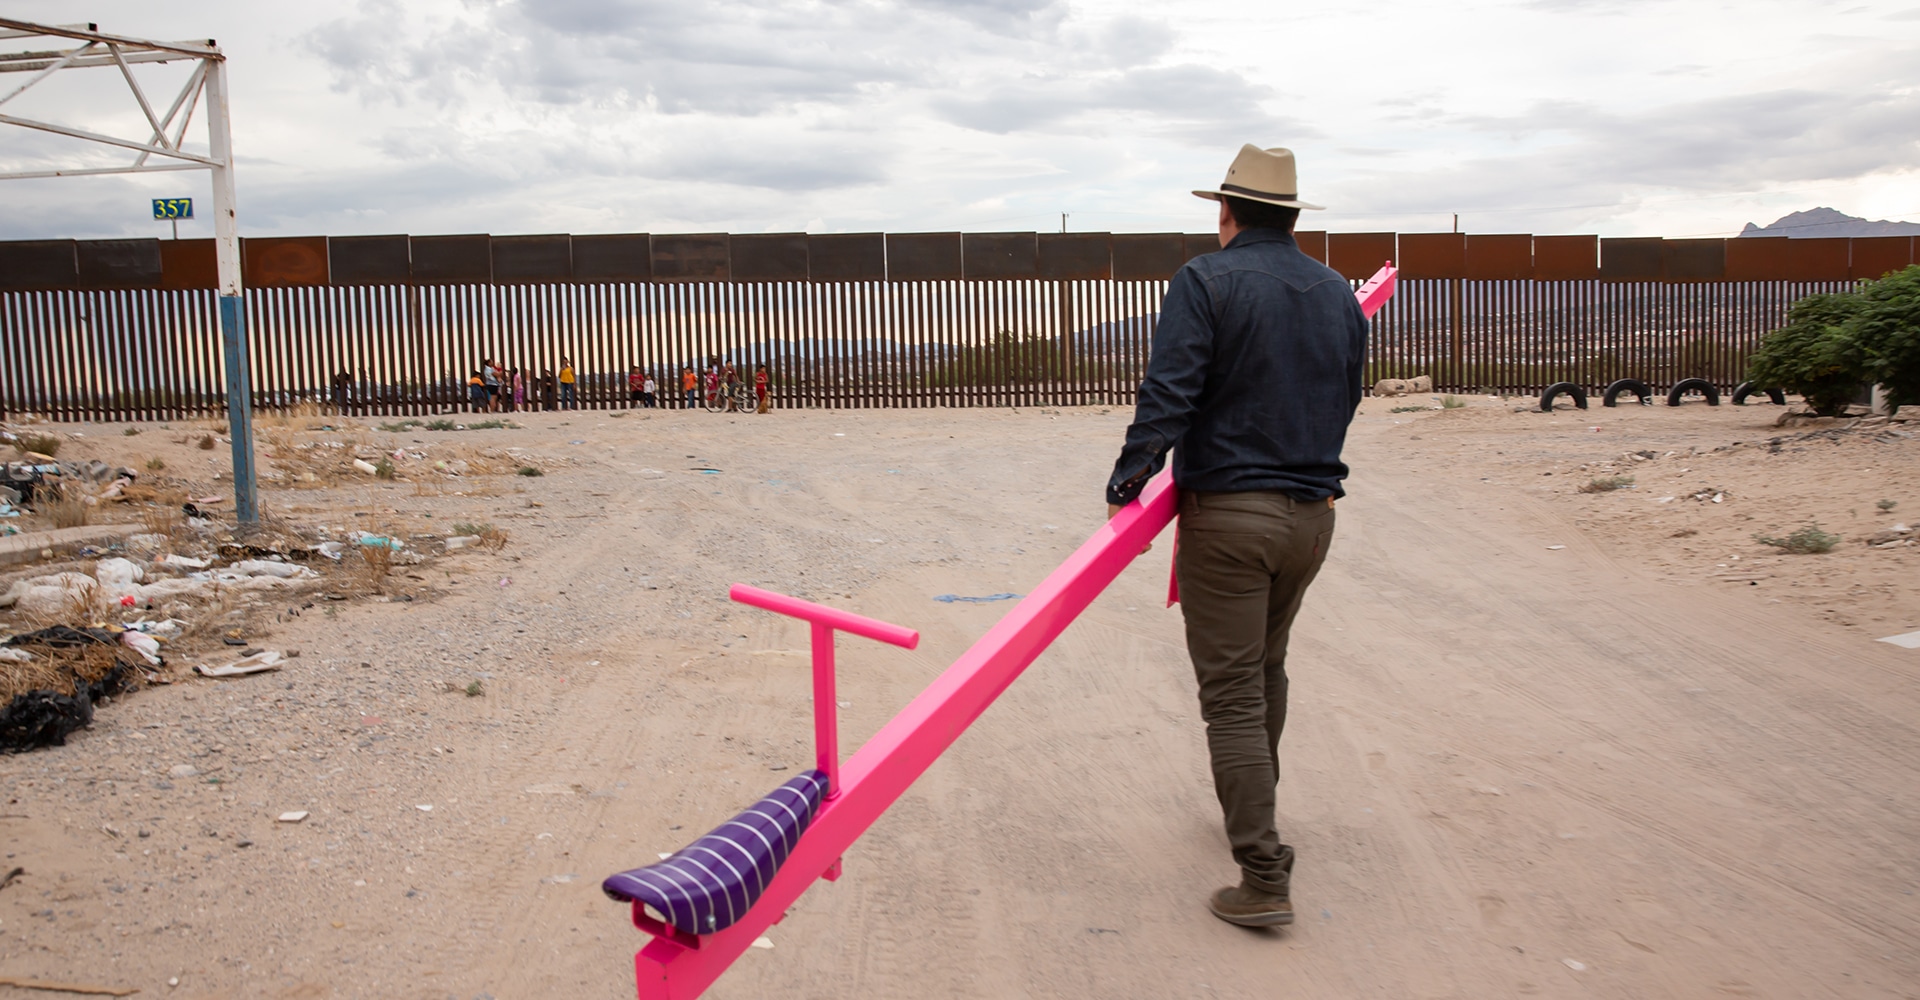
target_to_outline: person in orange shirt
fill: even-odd
[[[682,388],[687,408],[692,409],[698,408],[699,402],[697,377],[692,369],[683,367],[681,379]]]

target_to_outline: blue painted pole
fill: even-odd
[[[241,524],[253,524],[259,521],[251,426],[251,389],[243,297],[222,295],[219,299],[220,319],[223,338],[236,517]]]

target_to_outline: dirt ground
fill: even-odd
[[[1294,632],[1292,720],[1282,749],[1281,830],[1299,852],[1292,928],[1247,932],[1207,915],[1204,895],[1234,877],[1214,804],[1178,612],[1164,608],[1168,544],[1141,558],[848,854],[844,879],[819,885],[710,992],[711,997],[1920,997],[1920,807],[1911,796],[1920,759],[1920,652],[1872,640],[1920,628],[1920,546],[1868,547],[1866,537],[1920,515],[1920,422],[1773,427],[1774,406],[1516,412],[1526,401],[1473,398],[1465,409],[1391,413],[1421,399],[1369,399],[1350,439],[1353,474],[1331,555]],[[442,534],[453,520],[496,524],[511,536],[503,550],[447,553],[396,575],[407,596],[256,608],[248,641],[303,652],[281,672],[221,681],[185,677],[117,699],[65,746],[0,759],[0,871],[26,869],[0,896],[0,974],[141,988],[143,997],[630,997],[637,934],[598,881],[684,845],[810,761],[805,629],[724,600],[728,582],[750,582],[921,629],[916,652],[845,638],[840,647],[843,746],[857,746],[1010,606],[935,602],[935,595],[1025,592],[1100,523],[1104,481],[1129,410],[1064,410],[528,414],[518,430],[355,432],[372,445],[412,448],[396,479],[270,486],[267,510],[298,523]],[[73,450],[132,466],[171,431],[81,424]],[[1829,554],[1791,555],[1758,543],[1815,522],[1843,538]],[[457,479],[425,472],[456,444],[493,465]],[[223,449],[164,459],[203,478],[226,464]],[[1618,474],[1630,487],[1587,494],[1578,487]]]

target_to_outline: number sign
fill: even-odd
[[[173,220],[194,218],[192,198],[152,198],[153,218],[157,220]]]

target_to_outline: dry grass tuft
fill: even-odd
[[[184,526],[181,510],[178,505],[154,505],[141,509],[141,519],[146,533],[164,535],[172,539]]]
[[[62,443],[61,439],[57,436],[49,434],[26,434],[16,439],[14,447],[22,453],[33,452],[49,456],[53,456],[57,454]]]
[[[215,446],[215,437],[211,434],[203,434],[196,446],[201,450],[213,450]]]
[[[373,546],[359,545],[359,562],[350,564],[356,589],[367,594],[379,594],[384,592],[392,566],[392,550],[384,546]]]
[[[75,692],[78,681],[93,683],[106,676],[122,660],[115,647],[104,644],[93,644],[74,649],[58,649],[36,644],[21,644],[35,659],[24,663],[12,661],[0,662],[0,704],[9,703],[18,695],[39,690],[47,690],[69,695]]]
[[[94,506],[87,503],[77,490],[62,487],[50,492],[47,499],[36,502],[36,511],[46,517],[57,528],[81,527],[93,522]]]

